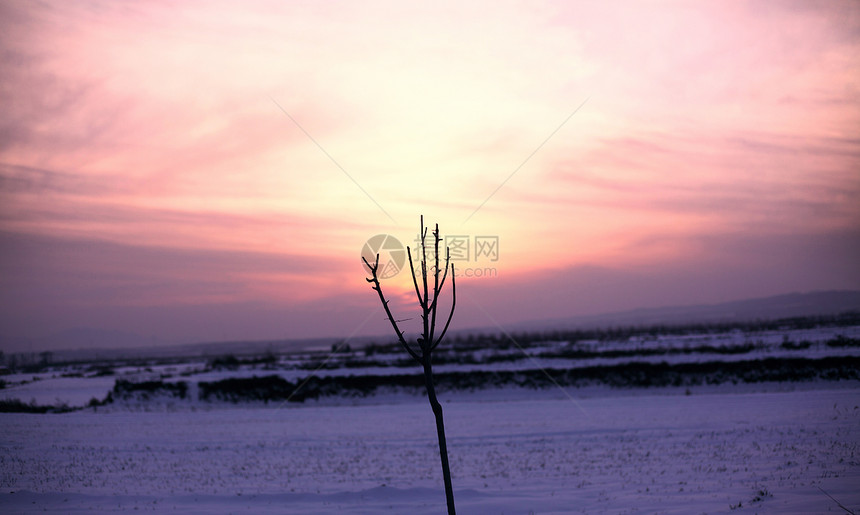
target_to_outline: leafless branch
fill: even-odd
[[[403,333],[398,327],[397,322],[393,316],[389,307],[389,302],[385,298],[378,278],[379,254],[377,253],[375,262],[372,266],[362,255],[362,259],[371,272],[371,278],[366,278],[367,282],[372,283],[372,289],[376,291],[385,310],[387,317],[391,324],[401,344],[413,358],[420,363],[421,359],[418,354],[411,349],[405,339]]]

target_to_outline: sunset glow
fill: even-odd
[[[32,2],[12,1],[0,4],[0,290],[0,345],[10,349],[69,328],[90,327],[139,334],[166,342],[387,334],[358,256],[367,238],[386,232],[413,246],[421,213],[448,235],[499,237],[498,260],[471,257],[457,267],[493,267],[493,276],[457,278],[463,302],[452,329],[494,325],[485,313],[505,322],[677,304],[706,303],[799,291],[860,288],[860,4],[853,2],[638,2],[620,7],[598,2],[435,2],[417,5],[400,2]],[[410,294],[404,272],[389,284],[392,296]]]

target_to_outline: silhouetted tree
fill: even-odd
[[[413,262],[411,250],[407,245],[407,252],[417,299],[420,307],[423,326],[422,333],[413,346],[408,343],[389,307],[389,301],[385,299],[378,277],[379,257],[377,253],[374,265],[362,257],[371,274],[370,278],[366,279],[377,293],[400,343],[405,349],[423,368],[426,388],[430,404],[435,417],[448,511],[449,515],[455,515],[455,510],[445,434],[442,408],[437,398],[432,375],[432,352],[444,338],[450,324],[456,304],[456,294],[454,265],[450,261],[450,250],[446,247],[444,272],[440,281],[439,250],[440,237],[437,223],[433,232],[435,265],[432,272],[432,297],[429,292],[426,241],[427,232],[421,215],[420,239],[421,251],[420,269],[421,279],[420,286]],[[451,286],[452,298],[450,311],[442,331],[437,335],[436,330],[438,299],[449,273],[449,266],[451,274]]]

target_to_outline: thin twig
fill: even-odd
[[[429,348],[432,342],[428,341],[430,331],[429,308],[428,279],[426,257],[426,240],[427,230],[423,224],[423,214],[421,217],[421,249],[422,253],[421,266],[423,286],[424,295],[423,296],[422,314],[423,322],[423,337],[420,342],[422,351],[426,357]]]
[[[441,342],[447,332],[448,329],[451,322],[456,304],[456,291],[455,274],[454,265],[455,264],[451,263],[451,267],[452,303],[450,311],[445,325],[442,331],[437,340],[433,343],[431,347],[431,352]]]
[[[407,253],[409,261],[411,273],[416,294],[420,306],[424,306],[419,289],[417,281],[414,267],[411,254],[411,249],[407,245]]]
[[[437,301],[440,293],[439,274],[439,242],[440,240],[438,222],[433,233],[434,237],[434,295],[433,300],[430,306],[431,315],[431,319],[429,335],[427,337],[427,341],[431,348],[434,341],[434,336],[436,323],[437,305]]]

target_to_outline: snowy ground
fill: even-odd
[[[506,400],[503,392],[462,393],[443,397],[456,501],[460,513],[846,513],[819,488],[852,510],[860,512],[860,384],[843,382],[796,385],[745,385],[692,389],[690,396],[676,389],[616,390],[570,390],[523,391]],[[205,409],[153,412],[88,410],[62,414],[0,414],[0,511],[7,513],[82,513],[126,510],[198,513],[444,513],[444,502],[433,418],[425,399],[417,397],[388,404],[382,396],[377,403],[357,406],[293,405],[262,407],[215,405]]]

